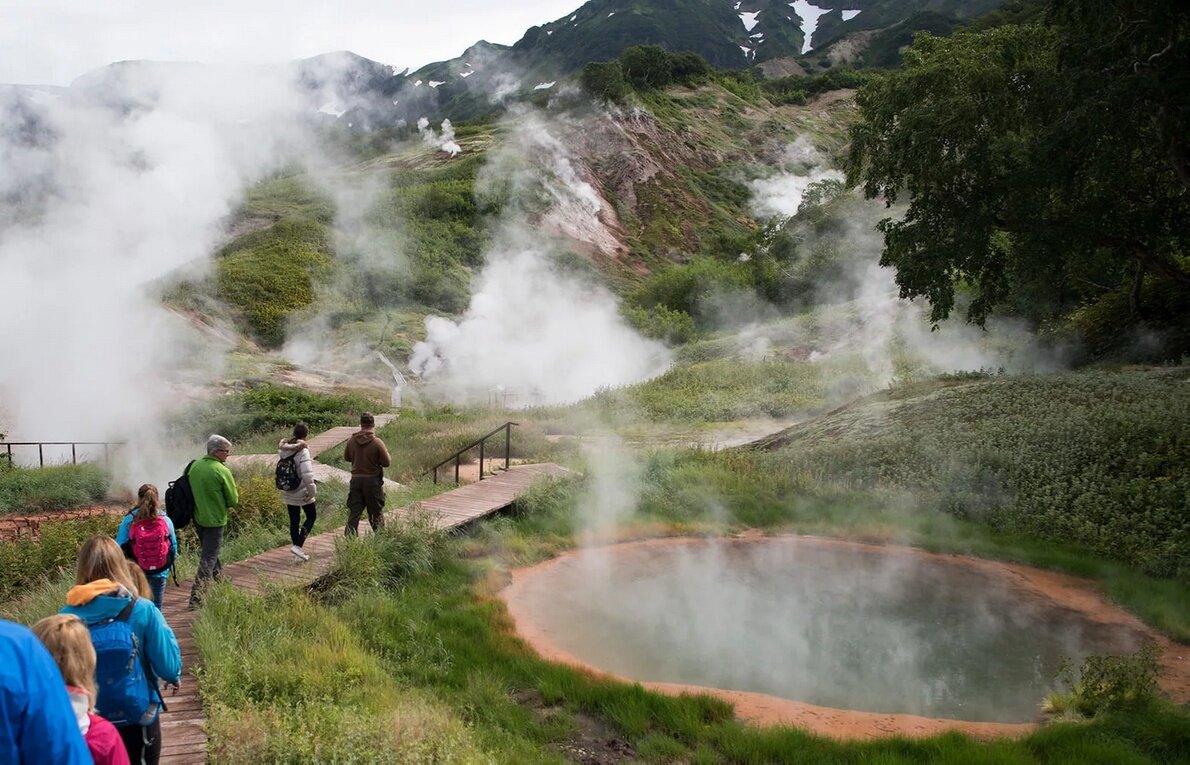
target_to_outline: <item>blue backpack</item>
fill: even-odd
[[[138,641],[129,624],[129,618],[136,600],[132,600],[117,616],[88,625],[92,643],[97,655],[96,674],[97,697],[96,712],[117,727],[133,725],[145,726],[151,724],[158,714],[158,698],[151,690],[150,677],[146,672],[140,657]]]

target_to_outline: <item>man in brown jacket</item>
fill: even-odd
[[[352,464],[347,505],[349,513],[345,531],[346,536],[357,536],[360,517],[366,506],[369,522],[374,532],[384,526],[383,511],[385,502],[383,479],[383,469],[391,464],[391,459],[384,442],[375,435],[375,420],[372,414],[365,412],[360,415],[361,429],[352,435],[347,442],[344,459]]]

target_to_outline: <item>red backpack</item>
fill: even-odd
[[[129,531],[129,546],[132,559],[149,575],[158,574],[170,568],[175,558],[171,543],[168,524],[164,518],[159,516],[146,520],[132,522]]]

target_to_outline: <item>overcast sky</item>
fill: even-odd
[[[219,62],[280,62],[337,50],[348,50],[383,63],[414,67],[454,57],[480,39],[512,45],[529,26],[555,20],[579,8],[585,0],[453,0],[444,3],[391,0],[0,0],[0,83],[67,85],[80,74],[115,61],[138,59]]]

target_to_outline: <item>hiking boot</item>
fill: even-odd
[[[300,547],[294,545],[290,547],[290,552],[298,559],[302,561],[306,561],[310,560],[310,556],[303,551]]]

